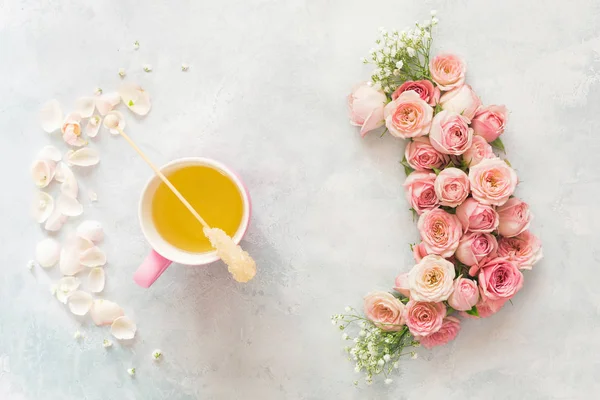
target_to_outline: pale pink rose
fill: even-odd
[[[522,287],[523,283],[523,275],[514,262],[508,260],[507,258],[497,257],[486,262],[479,270],[478,281],[480,286],[481,296],[488,300],[494,301],[511,299]]]
[[[514,237],[500,237],[498,244],[498,256],[507,258],[518,266],[518,268],[528,270],[532,269],[533,265],[543,258],[542,247],[541,241],[529,231],[527,230]]]
[[[411,270],[408,276],[410,292],[410,298],[416,301],[435,302],[439,302],[447,300],[453,290],[453,282],[455,275],[454,264],[437,255],[427,255],[417,264]]]
[[[381,329],[387,331],[397,331],[401,329],[405,323],[404,316],[405,307],[403,303],[391,294],[386,292],[372,292],[365,297],[364,310],[366,317],[377,325]]]
[[[441,205],[451,207],[456,207],[466,200],[469,194],[469,180],[466,173],[459,169],[450,167],[443,170],[437,175],[434,186],[436,194]]]
[[[462,155],[463,159],[469,167],[475,166],[485,158],[494,158],[496,157],[491,146],[483,137],[474,134],[472,141],[472,145]]]
[[[474,118],[478,110],[482,104],[479,98],[472,89],[471,86],[465,84],[446,93],[440,98],[441,109],[455,112],[471,120]]]
[[[62,137],[65,142],[70,145],[75,146],[82,146],[87,143],[81,136],[81,125],[80,127],[81,116],[77,113],[72,113],[67,115],[61,127]]]
[[[431,59],[429,66],[430,71],[433,81],[438,85],[441,90],[446,91],[462,86],[465,81],[466,65],[462,59],[455,55],[451,54],[440,54]]]
[[[417,171],[429,171],[435,168],[441,169],[444,166],[449,163],[449,157],[446,155],[439,152],[432,146],[428,137],[425,136],[415,138],[407,143],[405,150],[405,158],[410,166]]]
[[[352,92],[348,97],[348,104],[350,112],[350,124],[361,127],[360,135],[364,137],[369,131],[376,129],[384,125],[383,111],[387,98],[383,91],[370,86],[365,82],[356,86]]]
[[[448,300],[449,305],[456,310],[461,311],[467,311],[477,304],[479,297],[479,290],[476,281],[470,279],[459,277],[454,282],[454,289]]]
[[[530,212],[529,207],[525,202],[515,197],[513,197],[501,206],[497,207],[497,211],[499,216],[499,225],[498,230],[500,235],[508,237],[515,236],[528,229],[533,216]]]
[[[483,204],[500,206],[506,203],[515,190],[518,180],[516,172],[505,162],[499,158],[485,159],[469,169],[469,177],[472,195],[476,200]]]
[[[499,216],[492,206],[482,204],[473,198],[467,198],[456,210],[456,215],[462,224],[464,231],[481,232],[489,233],[495,230],[499,225]]]
[[[417,263],[421,261],[423,257],[427,256],[429,254],[427,251],[423,242],[420,243],[413,246],[413,255]]]
[[[462,225],[456,216],[438,208],[429,211],[425,211],[420,217],[418,223],[418,229],[427,253],[432,254],[437,254],[445,258],[451,257],[457,248],[462,234]]]
[[[468,266],[473,266],[478,265],[486,258],[494,256],[498,248],[498,244],[495,236],[489,233],[471,232],[467,232],[461,239],[458,247],[456,251],[455,256],[460,262]],[[469,272],[472,277],[476,272],[474,269],[473,273]]]
[[[385,124],[391,134],[396,137],[406,139],[421,136],[428,134],[430,129],[433,115],[433,108],[422,99],[417,92],[411,90],[403,93],[396,99],[386,105],[384,111]]]
[[[402,273],[395,278],[395,282],[394,289],[395,290],[400,293],[406,297],[410,297],[410,293],[408,277],[409,273]]]
[[[422,99],[430,105],[435,106],[439,102],[440,96],[440,91],[438,87],[434,87],[433,83],[428,80],[421,80],[417,81],[406,81],[392,93],[392,100],[396,100],[401,94],[407,91],[415,91],[420,97]]]
[[[496,300],[496,301],[489,300],[481,297],[479,301],[476,305],[477,310],[479,318],[486,318],[494,314],[500,310],[509,299]],[[473,315],[468,314],[465,312],[460,312],[461,316],[468,318],[472,318],[477,319],[478,317]]]
[[[454,112],[444,110],[435,115],[431,125],[431,130],[429,136],[431,144],[435,149],[444,154],[458,155],[462,154],[472,146],[473,129],[469,127],[469,121],[466,117]]]
[[[498,106],[496,105],[492,105],[485,108],[480,109],[472,120],[471,123],[474,130],[475,134],[481,136],[489,142],[496,140],[504,131],[507,120],[507,108],[503,105]]]
[[[446,312],[446,306],[442,303],[418,302],[410,299],[405,308],[405,320],[410,332],[414,336],[428,336],[436,332],[441,328]]]
[[[415,337],[425,348],[430,349],[436,346],[444,345],[455,339],[458,334],[460,330],[460,321],[457,317],[449,316],[445,318],[444,317],[441,328],[436,332],[427,336],[421,337]]]
[[[426,210],[432,209],[438,207],[438,200],[435,193],[434,184],[436,177],[435,173],[420,172],[414,171],[408,176],[403,185],[406,191],[406,196],[407,200],[415,211],[420,215]]]

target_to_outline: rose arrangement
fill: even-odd
[[[401,273],[395,279],[393,292],[372,292],[364,298],[364,316],[349,306],[345,314],[333,315],[332,322],[344,331],[343,338],[354,343],[345,349],[357,372],[365,371],[367,384],[371,383],[374,375],[383,374],[387,384],[392,382],[390,375],[403,354],[416,357],[415,351],[407,352],[406,348],[422,346],[430,348],[447,343],[455,338],[461,329],[461,318],[486,318],[499,311],[524,285],[523,271],[531,269],[542,257],[541,241],[528,230],[532,217],[527,204],[513,195],[519,179],[508,161],[495,154],[505,152],[500,136],[504,133],[508,110],[503,106],[485,106],[465,80],[466,64],[459,56],[445,53],[430,58],[432,28],[438,23],[433,10],[431,19],[405,32],[383,30],[369,58],[362,61],[377,66],[369,82],[358,85],[349,97],[351,123],[361,127],[361,136],[381,127],[395,137],[408,140],[402,162],[407,176],[404,186],[407,200],[418,221],[420,242],[410,246],[416,263],[408,273]],[[354,339],[346,332],[351,323],[359,323],[360,330]]]

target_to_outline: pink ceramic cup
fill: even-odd
[[[146,239],[153,249],[134,274],[134,281],[139,285],[145,288],[150,287],[158,278],[173,262],[186,265],[206,265],[219,259],[215,251],[200,253],[194,253],[182,250],[164,240],[155,227],[151,210],[152,200],[161,180],[154,175],[146,185],[142,193],[139,205],[139,218],[142,231]],[[233,237],[235,244],[239,243],[247,231],[251,214],[251,203],[249,193],[239,177],[231,170],[221,163],[211,159],[203,158],[183,158],[172,161],[161,168],[162,172],[167,175],[181,168],[194,165],[208,166],[221,172],[228,177],[236,184],[242,196],[244,209],[241,223]],[[190,213],[190,219],[194,217]]]

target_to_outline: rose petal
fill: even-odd
[[[90,117],[85,127],[84,132],[88,137],[96,137],[98,132],[101,125],[102,118],[97,115],[93,115],[95,116]]]
[[[111,334],[118,339],[122,340],[126,340],[131,339],[135,336],[135,333],[137,328],[135,323],[125,316],[122,316],[115,319],[111,326]]]
[[[46,187],[52,180],[55,174],[56,163],[54,161],[44,160],[35,160],[31,167],[31,172],[32,178],[36,186],[40,188]]]
[[[96,267],[105,265],[107,260],[104,252],[100,248],[96,247],[91,248],[86,250],[81,254],[80,259],[80,263],[85,266],[90,267]]]
[[[55,208],[51,215],[47,218],[44,228],[48,231],[54,232],[60,230],[68,218]]]
[[[86,220],[81,223],[77,228],[76,232],[77,236],[91,241],[96,243],[102,240],[104,236],[102,225],[98,221],[90,220]]]
[[[90,117],[93,113],[95,107],[95,103],[96,99],[92,97],[81,97],[75,101],[75,110],[82,118],[86,118]]]
[[[59,177],[56,177],[57,181],[62,182],[61,189],[61,193],[72,198],[77,198],[78,194],[78,185],[75,177],[72,171],[66,164],[61,162],[57,168]]]
[[[39,223],[45,222],[52,214],[54,210],[54,200],[51,195],[47,193],[42,191],[38,191],[34,196],[33,201],[31,207],[31,214],[35,221]]]
[[[64,275],[72,276],[83,270],[84,267],[80,261],[81,256],[84,252],[93,247],[93,243],[89,240],[78,237],[70,237],[65,244],[61,252],[59,265],[61,273]]]
[[[120,112],[115,110],[108,113],[105,118],[103,123],[106,128],[109,129],[110,133],[114,135],[118,135],[119,131],[115,128],[118,126],[123,130],[126,125],[123,114]]]
[[[60,150],[59,151],[56,147],[49,145],[44,147],[40,150],[40,151],[37,156],[37,159],[41,160],[45,160],[57,162],[61,161],[62,157]]]
[[[69,277],[64,277],[59,280],[56,286],[56,297],[61,303],[66,304],[69,296],[72,293],[78,288],[80,284],[80,280],[75,277],[67,276]]]
[[[58,262],[60,255],[60,251],[61,247],[59,242],[52,238],[46,238],[39,242],[36,246],[36,260],[42,267],[47,268],[54,266]]]
[[[113,302],[106,300],[95,300],[91,309],[90,314],[95,324],[99,326],[106,325],[110,325],[117,319],[124,316],[124,312],[122,308],[117,304]]]
[[[70,165],[74,165],[84,167],[96,165],[99,161],[99,156],[98,152],[94,149],[87,147],[74,151],[70,151],[65,155],[66,160]]]
[[[149,94],[138,85],[129,83],[127,83],[122,85],[119,89],[119,94],[123,102],[130,110],[136,114],[141,115],[145,115],[149,112],[151,105]]]
[[[42,128],[46,133],[51,133],[59,129],[61,126],[63,118],[62,109],[61,111],[60,105],[57,100],[51,100],[43,105],[40,111],[39,116]]]
[[[56,203],[56,207],[58,211],[62,214],[67,216],[74,217],[81,215],[83,212],[83,207],[80,202],[76,199],[62,193],[57,199]]]
[[[111,93],[104,94],[96,98],[96,107],[101,115],[104,116],[110,111],[117,105],[118,105],[120,101],[120,97],[118,93],[115,92]]]
[[[103,267],[95,267],[90,270],[88,277],[88,286],[90,291],[94,293],[99,293],[104,289],[105,283],[105,275]],[[93,315],[92,313],[92,318],[94,318]]]
[[[81,316],[86,314],[90,309],[93,303],[93,298],[89,293],[82,291],[78,290],[71,293],[68,297],[68,306],[70,310],[73,314]]]
[[[73,131],[69,129],[64,133],[62,137],[65,142],[70,145],[76,147],[81,147],[87,145],[87,142],[84,138],[73,133]]]

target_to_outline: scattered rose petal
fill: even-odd
[[[135,336],[136,330],[137,328],[135,323],[125,316],[122,316],[116,319],[115,319],[111,326],[111,334],[118,339],[122,340],[126,340],[131,339]]]
[[[98,293],[103,291],[105,284],[105,275],[103,267],[93,267],[88,275],[88,284],[89,290],[93,293]]]
[[[127,83],[120,86],[119,93],[123,102],[130,110],[136,114],[141,115],[145,115],[150,111],[151,105],[149,94],[138,85],[129,83]]]
[[[104,339],[103,342],[103,347],[106,348],[112,347],[113,342],[108,339]]]
[[[52,238],[46,238],[39,242],[36,246],[36,260],[42,267],[47,268],[54,266],[58,262],[60,255],[60,251],[61,247],[59,242]]]
[[[97,198],[97,193],[92,190],[88,190],[88,198],[89,198],[91,202],[93,202],[97,201],[98,197]]]
[[[44,228],[48,231],[54,232],[60,230],[68,218],[55,208],[51,214],[46,221]]]
[[[99,248],[96,246],[86,250],[81,254],[80,259],[81,264],[87,267],[96,267],[105,265],[107,260],[105,253]]]
[[[95,324],[99,326],[106,325],[111,325],[117,319],[124,316],[124,312],[122,308],[117,304],[113,302],[106,300],[100,299],[94,301],[90,314]]]
[[[80,202],[76,199],[62,193],[57,199],[56,203],[56,207],[58,211],[62,214],[66,216],[75,217],[81,215],[83,212],[83,207]]]
[[[47,160],[57,162],[61,161],[62,157],[60,150],[59,151],[56,147],[49,145],[47,145],[41,149],[37,156],[38,159],[43,160]]]
[[[44,131],[48,133],[52,133],[60,128],[62,123],[63,117],[62,111],[60,105],[57,100],[51,100],[43,105],[40,111],[39,115],[41,124]]]
[[[67,300],[71,293],[73,293],[80,285],[80,281],[77,277],[64,277],[59,280],[56,286],[56,297],[61,303],[66,304]]]
[[[107,114],[104,120],[104,126],[109,129],[110,133],[114,135],[118,135],[120,131],[116,130],[117,126],[124,130],[126,125],[123,114],[119,111],[113,110]]]
[[[61,130],[63,139],[66,143],[72,146],[79,147],[86,145],[88,142],[81,137],[81,125],[80,127],[81,116],[77,113],[70,113],[65,119],[62,124]]]
[[[57,181],[62,182],[61,189],[61,193],[69,197],[73,198],[77,198],[79,190],[77,181],[72,171],[65,163],[62,162],[58,164],[56,177]]]
[[[96,99],[96,107],[101,115],[104,116],[120,103],[120,96],[116,91],[111,93],[103,94]]]
[[[101,117],[97,115],[92,115],[94,116],[91,116],[86,125],[84,131],[85,135],[92,138],[97,136],[97,134],[101,125]]]
[[[70,276],[74,275],[83,270],[84,266],[81,264],[80,259],[81,255],[90,248],[94,247],[92,241],[78,237],[70,237],[66,242],[61,251],[59,264],[61,273],[64,275]]]
[[[83,118],[89,118],[93,113],[95,106],[95,99],[92,97],[82,97],[77,99],[75,103],[75,111]]]
[[[71,293],[68,297],[67,303],[70,310],[73,314],[81,316],[86,314],[90,309],[93,303],[93,298],[89,293],[82,291],[78,290]]]
[[[46,160],[35,160],[31,167],[31,174],[34,182],[37,187],[42,188],[46,187],[52,180],[55,174],[56,163],[54,161]]]
[[[97,221],[91,220],[85,220],[77,226],[76,232],[77,236],[91,241],[92,242],[97,243],[103,239],[104,235],[103,229],[101,224]]]
[[[70,151],[66,154],[65,158],[69,165],[73,165],[83,167],[91,166],[96,165],[99,161],[99,153],[94,149],[87,147],[74,151]]]
[[[52,214],[54,210],[54,200],[51,195],[47,193],[42,191],[38,191],[34,196],[33,201],[31,207],[31,214],[34,219],[37,223],[42,223],[46,221]]]

